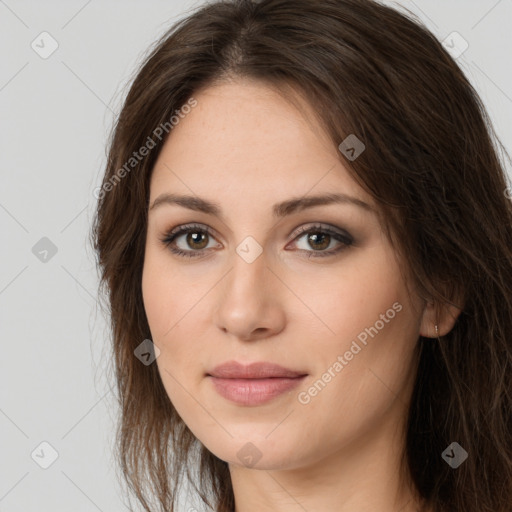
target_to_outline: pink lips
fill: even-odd
[[[229,361],[216,367],[206,375],[212,380],[217,392],[225,398],[241,405],[257,405],[267,402],[298,385],[308,375],[304,372],[294,371],[272,363],[258,362],[247,365],[243,365],[235,361]]]

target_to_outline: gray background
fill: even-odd
[[[98,186],[105,159],[105,141],[134,73],[150,44],[188,10],[203,2],[177,1],[61,1],[33,2],[18,0],[0,0],[0,128],[1,187],[0,192],[0,220],[3,260],[0,269],[0,329],[2,352],[0,359],[0,512],[63,511],[125,511],[127,500],[117,482],[112,459],[113,429],[116,415],[115,398],[107,372],[107,325],[96,302],[97,277],[92,250],[88,247],[87,238],[96,200],[91,192]],[[418,15],[441,41],[456,30],[470,45],[457,60],[481,96],[502,142],[512,152],[511,0],[404,1],[387,5],[403,5]],[[34,40],[40,53],[51,50],[51,39],[39,35],[46,30],[59,45],[55,53],[44,59],[30,46]],[[52,462],[51,450],[41,442],[48,442],[59,455],[46,470],[40,466]],[[191,499],[184,499],[180,510],[199,505]],[[58,252],[42,253],[50,244],[40,238],[47,237]]]

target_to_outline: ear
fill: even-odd
[[[422,316],[420,326],[420,335],[424,337],[435,338],[445,335],[451,331],[458,317],[463,309],[463,301],[461,293],[456,293],[456,303],[449,302],[442,305],[437,304],[433,301],[427,301]],[[435,325],[439,326],[436,334]]]

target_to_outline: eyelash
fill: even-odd
[[[331,236],[343,245],[341,248],[327,251],[314,251],[298,250],[309,253],[308,258],[315,257],[328,257],[339,253],[353,244],[354,241],[351,236],[333,230],[320,224],[316,224],[307,228],[301,227],[297,233],[293,241],[295,241],[305,235],[310,233],[319,234],[326,234]],[[213,234],[209,228],[196,224],[187,224],[174,229],[164,235],[161,242],[173,253],[181,257],[191,258],[194,257],[201,257],[204,250],[196,250],[184,251],[171,245],[180,235],[192,233],[204,233],[213,238]]]

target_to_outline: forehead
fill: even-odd
[[[160,193],[173,191],[204,196],[211,198],[236,200],[240,195],[247,200],[270,198],[273,203],[290,196],[303,196],[310,193],[336,192],[356,195],[367,202],[373,202],[345,169],[337,147],[322,129],[311,106],[296,94],[293,105],[276,90],[263,83],[245,80],[238,80],[205,88],[192,95],[198,104],[174,126],[161,151],[152,173],[151,186],[152,201]]]

